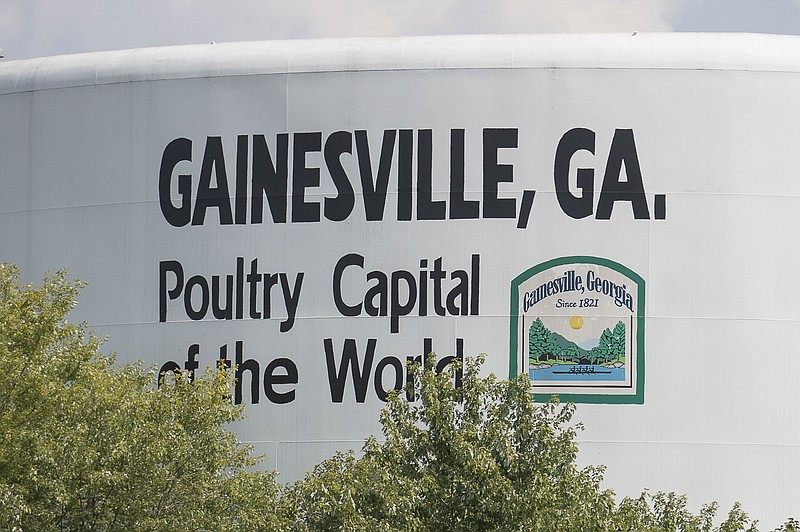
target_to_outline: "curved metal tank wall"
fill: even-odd
[[[337,449],[358,448],[364,437],[377,431],[384,392],[402,384],[405,359],[433,350],[441,357],[488,353],[486,369],[503,376],[528,372],[543,397],[554,392],[581,403],[581,461],[607,464],[607,483],[623,496],[647,488],[687,492],[694,506],[716,498],[724,507],[737,500],[766,526],[791,514],[800,498],[800,320],[798,147],[800,143],[800,39],[776,35],[641,35],[460,37],[219,44],[56,57],[0,63],[0,259],[17,263],[30,281],[62,265],[89,283],[74,317],[89,322],[125,360],[142,359],[161,368],[207,366],[222,355],[241,368],[239,399],[248,404],[248,419],[235,428],[290,481]]]

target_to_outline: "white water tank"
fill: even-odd
[[[240,368],[235,398],[247,404],[248,419],[235,427],[289,481],[337,449],[358,448],[366,435],[379,432],[378,414],[387,391],[402,385],[406,359],[433,350],[441,357],[487,354],[486,370],[505,376],[527,372],[543,397],[555,392],[579,403],[581,462],[607,464],[606,483],[620,495],[637,495],[643,487],[688,493],[693,507],[717,498],[725,509],[735,500],[768,527],[796,512],[800,493],[800,287],[798,147],[800,143],[800,38],[757,35],[628,34],[624,35],[497,36],[293,41],[207,45],[97,53],[0,63],[0,259],[18,263],[29,281],[62,266],[89,283],[72,318],[86,320],[124,360],[143,359],[165,370],[208,366],[222,356]]]

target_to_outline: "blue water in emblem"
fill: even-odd
[[[552,367],[539,369],[529,370],[529,376],[534,382],[539,381],[567,381],[579,383],[580,382],[603,381],[625,381],[625,368],[608,368],[598,365],[553,365]]]

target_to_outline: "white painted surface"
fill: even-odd
[[[736,499],[768,528],[797,510],[800,493],[800,357],[799,254],[795,232],[800,223],[800,180],[797,175],[797,148],[800,144],[800,37],[743,35],[639,35],[464,37],[253,43],[123,51],[0,63],[0,259],[17,263],[30,281],[62,265],[89,283],[74,317],[111,336],[108,345],[125,360],[186,362],[188,345],[200,344],[200,363],[212,363],[222,345],[243,341],[245,358],[258,360],[261,372],[276,357],[288,358],[298,367],[298,385],[275,388],[297,391],[293,402],[275,406],[261,396],[237,431],[263,451],[285,480],[295,478],[335,449],[357,447],[364,436],[378,431],[379,402],[371,377],[365,404],[357,404],[350,380],[341,403],[332,402],[323,340],[330,337],[338,357],[346,338],[355,339],[362,358],[369,337],[376,339],[375,358],[421,354],[426,337],[440,355],[452,354],[460,337],[467,355],[488,353],[487,371],[509,374],[509,297],[511,280],[532,266],[560,256],[593,256],[614,260],[639,274],[646,281],[644,405],[580,405],[582,461],[608,464],[607,481],[620,495],[635,495],[644,487],[686,492],[695,506],[716,498],[726,507]],[[398,221],[398,147],[395,143],[383,221],[366,221],[356,147],[340,159],[356,194],[354,211],[342,222],[292,223],[292,198],[288,197],[288,224],[274,224],[265,206],[263,224],[220,225],[216,208],[208,211],[204,225],[176,227],[167,223],[158,203],[159,170],[165,147],[176,138],[192,139],[192,161],[181,162],[174,172],[191,174],[196,192],[207,137],[221,137],[232,196],[235,180],[237,135],[248,135],[251,165],[254,135],[264,135],[274,157],[277,134],[289,133],[289,192],[293,182],[296,133],[319,132],[324,143],[334,131],[366,130],[375,173],[384,130],[414,129],[413,178],[416,187],[419,130],[433,130],[433,199],[450,201],[450,130],[465,129],[466,199],[483,201],[483,129],[517,129],[518,147],[498,149],[499,163],[513,165],[513,183],[499,183],[499,197],[515,199],[518,214],[523,190],[537,190],[527,229],[517,229],[517,219],[418,220],[415,188],[413,220]],[[364,256],[365,270],[419,272],[420,260],[443,258],[444,270],[469,269],[472,254],[481,255],[479,316],[406,316],[393,335],[388,317],[343,317],[333,302],[332,276],[337,260],[351,252]],[[235,274],[237,257],[256,259],[261,272],[304,273],[297,319],[290,331],[278,331],[285,314],[278,289],[271,320],[189,320],[180,301],[169,303],[167,323],[159,323],[159,261],[179,260],[189,275]],[[615,129],[633,130],[651,220],[634,219],[629,202],[616,203],[610,220],[571,219],[559,205],[552,175],[558,141],[572,128],[588,128],[596,133],[595,157],[581,151],[572,158],[572,193],[577,167],[595,168],[595,205]],[[306,188],[306,203],[338,196],[321,151],[305,157],[307,168],[320,168],[320,186]],[[368,284],[350,268],[344,284],[346,300],[355,301]],[[653,220],[656,194],[666,194],[666,220]]]

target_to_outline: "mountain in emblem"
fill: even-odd
[[[577,350],[581,357],[585,356],[589,350],[564,337],[556,332],[551,332],[551,335],[557,345],[564,351],[569,348],[573,351]],[[594,339],[595,345],[599,344],[599,339]]]
[[[624,322],[620,321],[612,328],[606,328],[598,339],[583,341],[583,346],[591,342],[595,345],[588,350],[556,332],[549,330],[538,317],[531,325],[528,332],[528,349],[529,359],[532,364],[538,364],[543,363],[547,366],[554,364],[595,364],[600,365],[615,364],[624,364],[625,356],[625,343],[627,335]]]
[[[587,351],[590,351],[599,345],[599,338],[590,338],[578,344],[577,345],[581,348]]]

